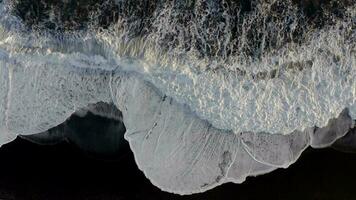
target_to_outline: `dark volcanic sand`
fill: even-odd
[[[153,186],[137,168],[131,151],[118,161],[111,162],[94,159],[87,156],[71,145],[64,143],[53,146],[39,146],[18,138],[17,140],[0,148],[0,199],[50,200],[63,199],[88,199],[92,200],[131,199],[157,200],[162,199],[202,199],[207,200],[214,199],[218,200],[223,199],[261,199],[286,200],[295,199],[299,200],[312,199],[324,199],[347,200],[356,199],[356,154],[341,153],[331,149],[319,150],[307,150],[298,162],[287,169],[279,169],[272,173],[255,178],[249,178],[244,184],[225,184],[205,193],[188,196],[180,196],[163,192]]]

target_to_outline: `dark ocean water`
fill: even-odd
[[[164,199],[202,199],[206,200],[231,199],[272,199],[276,200],[295,199],[322,199],[349,200],[356,199],[355,181],[356,177],[356,154],[341,153],[332,149],[316,150],[308,149],[297,162],[288,169],[279,169],[269,174],[249,179],[244,184],[225,184],[205,193],[188,196],[173,195],[159,190],[149,182],[135,164],[133,154],[129,151],[116,161],[105,161],[89,157],[72,145],[64,142],[53,146],[40,146],[18,138],[13,142],[3,146],[0,150],[1,163],[0,168],[0,199],[32,200],[87,199],[94,200],[129,199],[155,200]]]

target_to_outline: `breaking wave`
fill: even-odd
[[[122,113],[126,131],[125,136],[135,154],[136,162],[150,180],[161,189],[182,194],[201,192],[226,182],[243,182],[247,176],[263,174],[280,167],[287,167],[296,161],[302,151],[309,145],[319,148],[331,145],[334,141],[343,136],[353,127],[356,116],[356,7],[352,1],[318,3],[306,1],[277,0],[259,1],[206,0],[184,1],[139,1],[113,0],[95,2],[67,1],[52,3],[38,0],[35,4],[28,0],[18,1],[2,0],[0,4],[0,89],[0,143],[4,144],[18,136],[42,133],[62,123],[75,112],[97,102],[113,103]]]

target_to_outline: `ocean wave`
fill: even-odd
[[[355,5],[348,5],[341,17],[331,12],[322,26],[319,22],[303,23],[303,12],[291,1],[254,1],[254,8],[239,8],[239,13],[229,13],[234,7],[227,1],[191,1],[184,3],[170,1],[150,7],[149,11],[145,12],[125,1],[117,1],[118,15],[110,24],[102,22],[103,16],[99,9],[89,14],[80,25],[65,25],[54,9],[46,8],[48,17],[30,22],[16,13],[18,1],[3,0],[0,4],[0,129],[3,133],[0,138],[2,144],[10,141],[20,134],[25,135],[41,133],[62,123],[74,113],[90,104],[99,102],[114,103],[123,114],[123,119],[126,129],[125,138],[129,141],[139,166],[154,184],[165,190],[183,194],[201,192],[228,181],[241,182],[248,176],[265,173],[279,167],[287,167],[295,161],[307,146],[322,147],[329,145],[342,136],[352,127],[356,118],[356,58]],[[332,136],[322,129],[317,133],[312,127],[327,127],[329,119],[338,118],[346,108],[348,117],[337,125],[345,124],[345,129],[338,129],[337,134]]]

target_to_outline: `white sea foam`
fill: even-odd
[[[31,31],[11,11],[11,1],[4,0],[0,5],[0,130],[7,129],[1,133],[0,144],[8,142],[18,134],[34,134],[43,132],[61,123],[76,111],[91,103],[102,102],[114,103],[122,112],[127,132],[125,136],[134,152],[137,163],[154,184],[165,190],[182,194],[201,192],[228,181],[241,182],[249,175],[256,175],[270,171],[278,167],[288,167],[310,143],[308,128],[315,126],[325,127],[330,119],[335,118],[347,107],[352,119],[356,119],[356,57],[355,6],[348,9],[346,19],[337,21],[335,25],[311,32],[305,42],[299,45],[291,44],[264,54],[258,60],[249,60],[241,55],[201,57],[197,49],[183,51],[182,45],[187,42],[178,32],[190,31],[199,35],[204,23],[204,18],[183,28],[178,26],[172,8],[168,4],[157,14],[152,27],[155,31],[141,37],[129,38],[126,21],[119,21],[106,30],[93,29],[57,35],[45,32]],[[215,38],[225,53],[229,50],[228,26],[221,24],[224,37]],[[168,50],[159,45],[174,30],[178,31],[177,41]],[[270,74],[274,69],[277,75],[273,78],[254,78],[260,73]],[[279,30],[266,28],[266,33]],[[333,140],[342,137],[340,132]],[[269,12],[258,10],[264,14]]]

